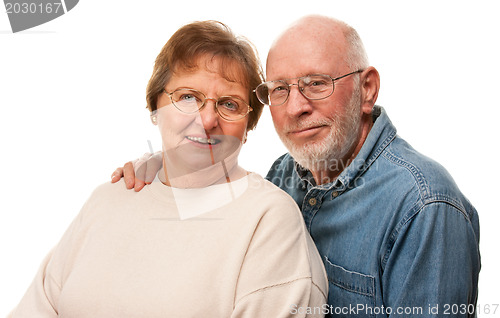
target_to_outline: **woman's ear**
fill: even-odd
[[[157,110],[155,110],[151,112],[150,116],[151,122],[154,124],[152,125],[157,125]]]
[[[378,71],[373,67],[371,66],[361,73],[361,80],[362,104],[362,111],[365,113],[370,114],[377,99],[380,86],[380,77]]]

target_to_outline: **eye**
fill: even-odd
[[[324,78],[318,77],[305,77],[303,80],[305,86],[314,87],[329,85],[329,81]]]
[[[186,93],[179,96],[178,101],[189,102],[195,102],[199,101],[199,97],[198,99],[194,94]]]
[[[286,93],[289,89],[288,85],[286,83],[278,82],[271,87],[270,88],[271,94],[281,94]]]
[[[324,81],[314,81],[313,83],[312,81],[310,85],[313,86],[319,86],[326,85],[326,82]]]
[[[218,107],[222,107],[223,110],[231,112],[238,112],[240,108],[240,106],[238,102],[236,100],[232,99],[223,99],[218,101]]]
[[[325,94],[333,88],[332,81],[330,77],[321,75],[315,75],[311,76],[307,76],[300,79],[299,86],[301,86],[303,91],[307,94]]]

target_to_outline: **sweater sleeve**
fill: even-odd
[[[262,217],[255,231],[251,242],[249,246],[241,269],[236,292],[234,311],[231,317],[323,317],[322,308],[326,304],[327,290],[327,282],[322,261],[309,234],[305,228],[302,217],[295,204],[290,199],[283,202],[279,201],[273,203],[273,207]]]
[[[78,235],[80,228],[82,214],[85,208],[86,204],[78,216],[73,221],[70,225],[57,245],[48,254],[43,260],[35,277],[32,283],[17,306],[8,316],[8,318],[46,318],[58,316],[58,306],[59,298],[64,281],[68,274],[72,263],[75,259],[78,252],[77,244],[79,240]]]
[[[309,278],[302,278],[294,281],[284,283],[274,286],[268,286],[247,295],[239,301],[233,312],[231,317],[247,318],[262,317],[324,317],[326,300],[325,295],[321,289]]]
[[[50,252],[43,261],[32,283],[26,292],[18,306],[8,315],[8,318],[33,317],[47,318],[52,317],[57,317],[56,303],[57,297],[61,289],[55,281],[46,275],[46,273],[54,252]]]

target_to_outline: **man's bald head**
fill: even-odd
[[[313,50],[322,50],[327,51],[330,56],[341,57],[346,66],[352,70],[368,68],[368,59],[362,42],[356,30],[344,22],[333,18],[319,15],[309,15],[302,18],[291,24],[274,42],[269,52],[268,59],[268,63],[275,52],[291,51],[290,49],[298,45]]]

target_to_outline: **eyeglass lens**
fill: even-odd
[[[207,99],[204,94],[198,91],[189,89],[181,89],[174,91],[171,95],[172,101],[179,110],[186,113],[195,113],[205,105]],[[218,99],[216,103],[217,112],[224,118],[231,120],[239,119],[246,116],[249,111],[249,107],[239,98],[229,96],[225,96]]]
[[[264,103],[268,105],[278,105],[283,103],[287,100],[290,90],[290,86],[297,85],[304,96],[310,99],[320,99],[325,98],[332,94],[334,89],[334,84],[332,78],[326,75],[309,75],[311,76],[299,77],[297,84],[289,84],[284,81],[278,81],[268,82],[260,85],[256,90],[257,97]]]

